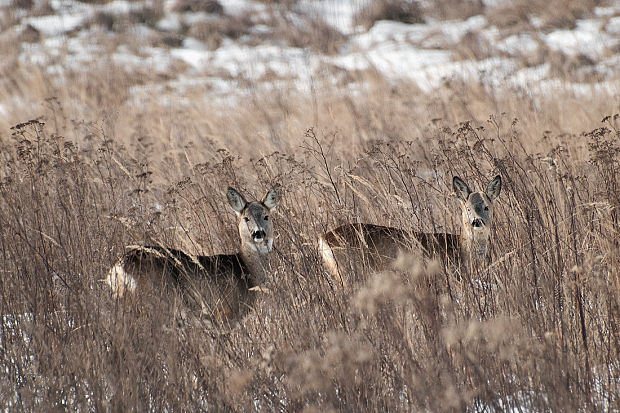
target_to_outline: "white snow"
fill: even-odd
[[[557,30],[543,36],[546,43],[551,49],[562,52],[570,56],[574,56],[578,54],[583,54],[595,60],[619,43],[620,39],[608,35],[601,31],[602,22],[598,20],[578,20],[577,27],[573,30]]]
[[[306,11],[310,16],[319,16],[323,21],[344,34],[350,34],[360,29],[354,25],[354,16],[358,13],[372,1],[370,0],[324,0],[320,1],[312,0],[303,0],[298,3],[298,7],[302,10]]]
[[[367,32],[359,34],[353,37],[350,43],[361,50],[367,50],[379,44],[383,44],[387,42],[408,43],[413,43],[425,48],[445,48],[449,46],[456,45],[463,37],[468,32],[482,29],[487,24],[486,19],[482,16],[475,16],[463,21],[451,21],[443,22],[435,21],[425,24],[408,24],[391,21],[379,21],[375,23],[371,29]]]
[[[184,14],[182,20],[186,26],[190,26],[194,24],[199,22],[210,21],[217,21],[220,17],[215,15],[211,15],[205,12],[188,12]]]
[[[428,35],[430,28],[425,25],[410,25],[398,22],[386,21],[379,21],[367,32],[353,37],[350,43],[354,45],[360,50],[367,50],[378,44],[389,42],[395,42],[416,41]]]
[[[182,45],[184,49],[199,51],[203,51],[207,49],[203,42],[191,37],[186,37],[183,41]]]
[[[291,10],[280,5],[248,0],[221,0],[225,13],[231,15],[251,15],[254,22],[266,22],[248,28],[251,34],[235,40],[224,37],[217,50],[209,50],[199,39],[184,37],[179,48],[150,47],[148,42],[164,32],[182,33],[184,28],[201,21],[211,21],[219,17],[202,12],[192,13],[169,12],[176,0],[165,0],[163,6],[167,11],[154,27],[138,23],[126,29],[135,43],[131,48],[121,42],[111,52],[109,42],[101,44],[100,39],[115,39],[115,34],[102,27],[84,28],[97,11],[121,15],[154,3],[119,0],[95,5],[72,0],[51,0],[50,4],[57,15],[21,18],[15,29],[0,33],[13,36],[29,23],[45,35],[38,44],[21,44],[20,62],[40,66],[51,76],[63,76],[67,69],[82,70],[100,62],[112,62],[123,70],[168,74],[174,69],[173,78],[131,89],[142,96],[166,92],[178,94],[175,102],[184,102],[182,94],[191,89],[192,79],[205,88],[205,100],[216,96],[230,101],[246,95],[247,81],[254,88],[292,86],[304,94],[316,78],[337,85],[337,72],[373,70],[395,84],[402,80],[415,82],[422,92],[429,93],[453,80],[480,82],[489,88],[525,91],[531,95],[552,93],[558,90],[569,90],[576,94],[583,94],[617,90],[620,73],[620,53],[615,52],[620,42],[620,5],[594,9],[594,17],[577,21],[574,29],[503,34],[501,28],[490,26],[485,16],[474,16],[462,21],[439,21],[430,19],[424,24],[408,24],[391,21],[378,21],[368,30],[354,24],[354,16],[371,0],[299,0]],[[266,16],[273,11],[284,14],[289,23],[311,28],[312,18],[320,18],[347,36],[336,55],[323,55],[311,49],[286,46],[284,42],[270,43],[264,41],[274,30]],[[580,79],[587,79],[590,73],[601,82],[575,83],[557,79],[547,64],[525,68],[521,57],[538,54],[542,45],[570,56],[586,55],[595,65],[575,69]],[[488,43],[491,58],[463,60],[454,51],[467,46],[460,43],[469,32]],[[364,85],[347,82],[342,93],[363,89]],[[503,0],[487,0],[494,5]],[[145,41],[144,47],[135,45]]]
[[[63,36],[49,37],[44,39],[39,43],[24,43],[21,45],[22,53],[19,58],[21,63],[29,65],[38,65],[44,67],[49,74],[58,74],[64,72],[63,66],[74,70],[79,70],[83,68],[84,64],[91,62],[94,56],[101,54],[102,50],[97,44],[88,41],[93,32],[84,31],[79,33],[76,37],[68,38]],[[64,60],[61,65],[62,58]]]
[[[373,69],[394,80],[410,79],[415,80],[422,89],[430,91],[433,87],[438,86],[438,82],[443,75],[436,75],[441,71],[445,70],[451,62],[451,52],[439,50],[430,50],[418,49],[410,45],[385,44],[381,47],[373,48],[365,52],[359,52],[334,58],[330,61],[337,66],[347,70],[360,70]]]
[[[605,31],[611,34],[616,35],[620,35],[620,16],[616,17],[614,17],[610,19],[608,23],[605,27]]]
[[[156,27],[163,31],[176,31],[181,30],[182,26],[180,17],[177,13],[173,13],[169,12],[161,19],[157,22]]]
[[[524,54],[528,54],[536,52],[539,48],[539,43],[531,34],[525,33],[518,34],[512,35],[504,39],[497,44],[498,49],[507,53],[513,56]]]
[[[128,31],[131,35],[133,39],[137,40],[144,41],[148,40],[151,36],[156,36],[157,32],[156,30],[143,24],[137,24],[128,29]]]
[[[439,24],[443,33],[453,42],[455,43],[461,40],[462,38],[467,32],[480,30],[484,28],[487,24],[486,18],[483,16],[474,16],[462,22],[454,21],[442,22]]]
[[[615,15],[620,14],[620,3],[619,5],[615,5],[610,7],[595,7],[594,10],[594,15],[597,17],[610,17]]]
[[[185,48],[178,48],[170,50],[170,55],[185,62],[196,69],[201,69],[204,65],[208,57],[207,52],[203,50],[184,47]]]
[[[129,13],[131,11],[138,10],[143,7],[141,3],[137,2],[133,2],[122,0],[114,0],[112,2],[96,6],[96,10],[109,13],[118,15],[123,14]]]
[[[297,78],[303,80],[308,79],[310,67],[310,56],[305,50],[297,48],[289,48],[271,45],[260,45],[253,47],[242,45],[229,41],[210,54],[208,63],[209,69],[216,68],[226,71],[230,76],[256,80],[270,73],[282,78]]]
[[[31,25],[45,35],[49,37],[57,36],[76,29],[84,24],[88,20],[89,16],[85,14],[69,14],[65,15],[53,15],[27,18],[22,20],[23,23]]]
[[[240,15],[246,13],[251,13],[262,12],[266,10],[265,4],[253,1],[247,0],[222,0],[221,3],[223,7],[226,14],[235,15]]]

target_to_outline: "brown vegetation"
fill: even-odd
[[[423,13],[417,1],[387,0],[370,2],[367,6],[360,10],[355,17],[356,24],[365,26],[367,29],[373,26],[376,21],[383,20],[391,20],[406,23],[424,23]]]
[[[615,411],[619,403],[620,190],[620,120],[617,96],[593,87],[589,95],[551,89],[547,95],[515,88],[500,91],[483,82],[448,80],[431,95],[423,95],[414,84],[388,82],[373,71],[319,73],[308,94],[285,82],[270,88],[236,79],[248,91],[231,104],[207,100],[210,85],[194,84],[182,93],[152,86],[174,73],[130,73],[106,57],[52,77],[45,67],[20,63],[13,43],[0,44],[7,58],[0,64],[0,96],[4,105],[0,123],[0,408],[15,410],[96,410],[375,411]],[[265,295],[239,324],[225,328],[194,321],[191,311],[178,315],[167,298],[136,301],[114,298],[102,280],[127,245],[146,243],[176,247],[196,256],[235,251],[239,241],[222,192],[229,184],[258,197],[268,182],[283,182],[286,194],[276,212],[275,270],[265,283]],[[413,256],[402,255],[393,269],[372,274],[343,292],[321,266],[315,242],[320,234],[345,222],[365,222],[426,232],[458,232],[458,205],[448,186],[454,174],[480,188],[494,174],[502,174],[503,188],[495,206],[490,265],[467,277],[456,277],[432,260],[427,266]],[[140,87],[159,91],[143,99]]]
[[[177,0],[172,7],[172,11],[177,12],[198,12],[202,11],[207,13],[211,13],[220,15],[224,13],[224,9],[220,2],[216,0]]]
[[[85,128],[77,141],[69,140],[62,112],[51,111],[44,124],[35,120],[16,126],[2,137],[0,226],[2,339],[3,405],[32,409],[53,406],[68,408],[213,409],[363,409],[498,410],[518,406],[535,410],[611,410],[618,402],[618,252],[618,117],[606,118],[601,127],[582,134],[545,134],[533,141],[516,120],[493,116],[488,121],[431,127],[426,139],[408,140],[395,136],[366,143],[365,149],[329,152],[331,138],[316,129],[292,139],[306,149],[301,154],[272,153],[245,161],[205,139],[201,143],[211,155],[191,167],[182,179],[167,181],[149,149],[138,158],[100,130]],[[271,291],[239,325],[226,331],[177,319],[164,302],[152,301],[137,307],[113,298],[100,281],[125,245],[149,239],[168,245],[184,245],[189,252],[203,254],[231,250],[237,241],[229,229],[234,225],[219,194],[230,182],[243,188],[259,188],[272,179],[286,183],[287,194],[278,216],[278,269],[264,286]],[[428,268],[405,256],[392,271],[382,272],[342,294],[321,267],[314,240],[330,225],[356,219],[423,230],[458,228],[445,178],[457,173],[481,184],[493,170],[505,176],[505,188],[497,207],[490,268],[460,280],[435,265]],[[352,136],[339,134],[340,141],[352,142]]]
[[[595,6],[601,6],[605,4],[605,1],[597,0],[581,0],[577,1],[569,0],[517,0],[519,1],[503,2],[496,7],[490,8],[488,12],[489,21],[493,24],[499,27],[511,27],[521,29],[532,27],[532,18],[540,19],[540,27],[544,30],[563,28],[573,28],[577,19],[586,17],[590,15]]]
[[[448,20],[463,19],[476,15],[485,13],[485,2],[481,0],[437,0],[432,2],[425,2],[424,7],[424,13],[430,17]]]

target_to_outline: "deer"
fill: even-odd
[[[349,265],[354,267],[353,273],[357,273],[359,269],[366,269],[374,272],[390,269],[401,251],[409,251],[416,247],[420,248],[426,257],[439,258],[445,263],[454,268],[471,270],[488,257],[490,231],[493,220],[493,203],[500,193],[502,185],[501,175],[497,175],[488,185],[485,192],[472,192],[468,185],[458,176],[453,176],[453,189],[461,204],[462,227],[460,234],[415,232],[397,228],[364,223],[351,223],[345,224],[322,235],[319,239],[319,252],[324,266],[343,288],[346,284],[343,274]]]
[[[281,187],[276,183],[265,195],[261,201],[248,202],[244,196],[234,188],[229,187],[226,194],[229,205],[236,214],[238,225],[238,232],[241,244],[237,253],[206,256],[191,256],[180,250],[158,246],[131,247],[113,266],[108,272],[104,281],[112,290],[113,295],[117,298],[149,292],[157,294],[173,291],[181,295],[185,303],[196,304],[212,319],[217,322],[227,322],[239,319],[253,307],[257,294],[264,290],[262,286],[270,269],[270,259],[273,248],[274,230],[271,214],[281,200]]]

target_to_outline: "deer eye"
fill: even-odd
[[[249,218],[247,217],[245,217],[243,218],[246,223],[249,222]]]
[[[485,206],[484,210],[487,211],[489,210],[488,206]]]
[[[268,220],[269,216],[265,216],[264,219],[266,222]]]

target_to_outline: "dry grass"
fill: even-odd
[[[460,19],[465,19],[475,15],[482,14],[484,13],[485,9],[484,1],[478,0],[437,0],[432,2],[424,2],[424,13],[430,17],[449,20]]]
[[[373,26],[376,21],[383,20],[391,20],[411,24],[424,22],[422,10],[417,1],[387,0],[371,2],[357,13],[354,20],[357,25],[362,25],[368,29]]]
[[[0,382],[3,406],[37,410],[43,407],[159,410],[166,409],[371,410],[494,411],[520,407],[535,410],[613,410],[618,404],[618,326],[619,316],[618,174],[620,150],[617,115],[586,133],[554,133],[539,126],[561,120],[549,113],[521,121],[504,114],[454,125],[440,119],[411,131],[416,108],[397,92],[388,104],[373,100],[334,104],[330,111],[339,121],[327,121],[319,109],[317,127],[302,134],[285,133],[279,124],[275,106],[248,107],[236,118],[222,112],[209,117],[210,134],[221,133],[228,145],[188,132],[169,140],[169,126],[144,121],[130,140],[108,123],[69,122],[67,110],[58,100],[49,101],[45,124],[35,121],[16,126],[2,137],[0,226],[2,342],[1,365],[7,373]],[[203,254],[235,250],[234,219],[225,204],[223,190],[229,183],[259,195],[267,182],[282,182],[287,190],[276,221],[279,264],[267,286],[271,291],[239,325],[229,330],[180,322],[165,302],[141,301],[133,306],[114,301],[99,281],[126,244],[159,242]],[[491,267],[460,281],[435,265],[426,268],[413,258],[403,258],[392,272],[370,275],[367,282],[349,291],[339,291],[320,267],[314,241],[321,232],[341,222],[358,220],[423,230],[458,230],[457,206],[446,183],[454,173],[482,185],[493,173],[501,173],[506,184],[498,202]],[[464,116],[453,94],[441,117]],[[180,122],[201,129],[198,113],[189,113]],[[215,131],[221,116],[229,124],[229,135]],[[274,135],[261,136],[256,125],[269,125]],[[595,106],[579,120],[588,126]],[[248,149],[263,142],[264,155]],[[272,152],[284,140],[288,151]],[[304,123],[301,111],[287,114]],[[520,114],[530,113],[522,106],[511,109]]]
[[[576,20],[590,16],[593,9],[597,6],[603,6],[608,2],[599,0],[581,0],[577,1],[565,0],[553,0],[549,1],[541,0],[530,1],[528,0],[520,1],[502,2],[496,7],[490,8],[487,12],[489,21],[493,24],[501,28],[511,28],[514,30],[524,30],[533,27],[533,18],[540,20],[540,27],[543,30],[560,29],[570,29],[575,27]]]
[[[0,366],[0,407],[15,410],[138,410],[431,411],[616,411],[619,405],[620,246],[619,221],[620,123],[618,98],[598,90],[587,96],[559,92],[547,97],[522,91],[500,92],[483,83],[448,82],[431,96],[423,96],[414,85],[389,83],[370,71],[357,73],[326,72],[306,94],[287,84],[267,91],[255,83],[233,107],[200,99],[208,90],[199,86],[187,91],[188,106],[172,92],[162,91],[156,100],[135,104],[131,90],[167,74],[129,73],[111,63],[93,63],[86,75],[69,71],[54,78],[36,67],[25,67],[9,52],[0,69],[0,95],[14,97],[14,104],[0,120]],[[224,190],[229,185],[259,196],[271,182],[281,182],[287,191],[275,215],[277,263],[266,293],[247,317],[231,328],[193,324],[173,312],[170,302],[144,299],[133,302],[115,301],[100,281],[126,245],[153,242],[184,249],[193,255],[236,251],[235,219],[226,204]],[[427,231],[458,231],[458,207],[448,184],[455,173],[480,188],[493,174],[501,174],[505,183],[497,204],[489,268],[460,280],[434,263],[424,264],[405,254],[392,271],[369,275],[351,290],[341,291],[321,268],[315,242],[320,233],[343,222],[362,221]],[[346,94],[342,88],[364,81],[365,87]]]
[[[178,12],[197,12],[202,11],[208,13],[223,14],[224,9],[220,2],[216,0],[199,1],[191,0],[177,0],[174,4],[171,11]]]
[[[214,50],[219,47],[224,38],[237,39],[242,36],[248,34],[248,30],[252,27],[251,21],[234,16],[225,16],[220,18],[209,21],[202,21],[192,24],[187,31],[187,35],[197,39],[204,43],[210,50]]]

